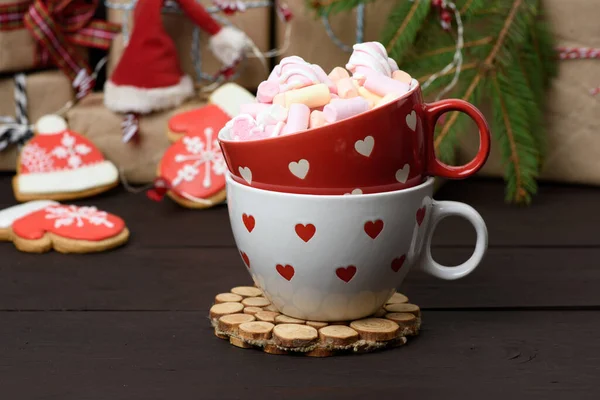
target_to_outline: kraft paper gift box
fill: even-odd
[[[600,86],[600,60],[566,60],[559,63],[559,75],[554,81],[548,94],[548,103],[544,113],[544,121],[547,137],[548,150],[540,180],[585,184],[600,184],[600,117],[600,95],[592,96],[589,90]],[[581,47],[600,48],[600,24],[598,24],[598,0],[543,0],[545,13],[556,38],[557,46],[564,47]],[[483,176],[502,177],[504,169],[497,146],[493,146],[490,158],[479,174]],[[461,161],[468,161],[476,151],[478,143],[472,139],[477,135],[464,134],[461,142],[460,157]]]
[[[139,116],[139,126],[140,130],[138,143],[133,140],[127,143],[122,142],[122,129],[123,115],[113,112],[105,107],[103,103],[103,95],[99,93],[92,93],[86,97],[67,113],[67,119],[70,129],[82,134],[90,139],[103,153],[106,158],[114,163],[128,183],[139,184],[152,182],[156,177],[157,167],[165,151],[170,145],[167,135],[168,121],[174,114],[205,105],[200,100],[194,99],[175,109]]]
[[[26,75],[26,80],[27,112],[30,125],[35,123],[39,118],[46,114],[57,112],[70,101],[74,99],[74,93],[69,79],[60,71],[56,70],[33,73]],[[16,110],[15,98],[14,95],[15,85],[13,76],[9,75],[5,75],[0,81],[0,116],[14,117]],[[14,171],[16,168],[16,160],[18,153],[16,145],[10,145],[0,153],[0,170],[9,171]]]
[[[345,66],[351,54],[344,51],[334,44],[328,35],[320,17],[316,17],[316,12],[308,8],[305,1],[292,0],[287,2],[289,8],[293,15],[292,23],[292,39],[290,45],[280,58],[294,55],[302,57],[308,62],[320,65],[327,72],[337,66]],[[381,40],[380,34],[390,10],[396,5],[396,1],[386,0],[380,0],[367,3],[365,10],[365,30],[364,41],[377,41]],[[357,20],[356,9],[351,12],[342,12],[330,17],[330,25],[336,36],[345,44],[351,47],[356,41],[356,24]],[[285,24],[277,18],[277,46],[283,46],[285,33]]]
[[[164,28],[173,40],[176,46],[183,71],[196,80],[197,76],[192,55],[194,25],[183,13],[163,12],[163,20]],[[271,7],[250,8],[243,12],[238,12],[231,16],[226,16],[222,13],[215,14],[226,18],[234,25],[246,33],[261,51],[268,51],[270,47],[270,19]],[[112,4],[119,6],[131,4],[131,0],[111,0],[107,5],[107,17],[108,21],[123,25],[123,32],[116,36],[110,48],[107,70],[109,77],[116,67],[125,48],[124,33],[131,32],[133,28],[133,11],[128,12],[111,5]],[[266,79],[269,73],[257,58],[248,58],[238,68],[240,75],[233,81],[248,89],[256,89],[262,80]],[[222,66],[212,54],[208,47],[208,35],[200,29],[200,43],[201,69],[204,74],[216,75]],[[212,0],[202,0],[201,4],[208,8],[213,6]],[[209,82],[201,80],[200,84],[208,84]]]

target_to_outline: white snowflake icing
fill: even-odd
[[[24,147],[20,157],[21,164],[25,166],[29,172],[35,173],[52,171],[54,168],[54,163],[51,155],[46,152],[46,150],[35,143],[33,143]]]
[[[67,132],[65,132],[61,140],[61,145],[54,148],[51,153],[56,157],[60,159],[67,159],[68,166],[72,168],[78,168],[82,163],[81,156],[89,154],[92,150],[90,147],[84,144],[77,144],[76,137],[71,135]]]
[[[175,154],[175,163],[184,163],[177,172],[177,176],[172,183],[173,187],[179,185],[182,181],[191,182],[200,174],[200,168],[203,164],[205,170],[203,184],[205,188],[211,187],[211,171],[216,175],[222,175],[226,172],[227,168],[225,161],[216,139],[214,141],[212,138],[214,132],[212,128],[205,128],[204,133],[206,140],[206,145],[200,137],[189,137],[187,136],[182,139],[186,150],[185,154]]]
[[[103,225],[109,228],[114,227],[114,224],[107,219],[108,215],[105,211],[100,211],[95,207],[89,207],[87,206],[79,207],[72,205],[66,206],[53,206],[45,209],[46,214],[44,218],[54,220],[54,227],[59,228],[62,226],[70,226],[74,224],[76,227],[81,228],[85,226],[86,222],[92,225],[99,226]]]

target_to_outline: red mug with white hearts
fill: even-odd
[[[474,105],[461,100],[449,99],[431,103],[424,103],[421,89],[417,81],[413,80],[412,89],[400,99],[356,116],[319,128],[288,135],[249,141],[233,141],[227,128],[221,130],[218,139],[228,167],[235,181],[260,189],[290,193],[332,195],[371,193],[400,190],[421,184],[427,177],[434,176],[452,179],[463,179],[476,173],[486,162],[490,149],[490,131],[484,116]],[[473,160],[463,166],[448,166],[436,158],[434,136],[436,122],[441,115],[450,111],[459,111],[467,114],[478,125],[480,142],[479,151]]]

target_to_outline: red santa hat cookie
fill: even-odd
[[[194,85],[192,79],[184,74],[179,64],[177,51],[174,43],[162,26],[161,13],[165,0],[146,0],[137,2],[134,14],[134,27],[127,46],[114,72],[105,85],[104,100],[106,107],[116,112],[145,114],[154,111],[176,107],[194,94]],[[215,56],[227,67],[234,65],[242,56],[249,43],[247,36],[235,27],[221,27],[196,0],[175,0],[178,5],[193,22],[210,35],[209,47]]]
[[[239,114],[241,106],[245,104],[255,103],[256,99],[249,91],[234,83],[226,83],[214,91],[209,97],[209,104],[205,106],[177,114],[169,120],[167,135],[170,141],[174,142],[186,135],[192,135],[203,134],[205,128],[210,127],[217,133],[223,128],[228,121]]]
[[[104,251],[124,244],[129,239],[129,232],[123,220],[115,215],[99,210],[95,207],[67,205],[63,205],[53,201],[39,200],[22,204],[0,211],[0,240],[13,242],[17,249],[24,252],[41,253],[54,249],[62,253],[84,253]]]
[[[48,115],[40,119],[35,126],[35,135],[23,148],[17,162],[17,174],[13,179],[13,188],[16,199],[20,202],[39,199],[60,200],[66,200],[86,197],[103,192],[117,185],[119,181],[118,169],[110,162],[104,159],[102,154],[91,141],[79,134],[69,130],[64,119],[56,115]]]
[[[190,208],[207,208],[223,202],[226,198],[225,181],[225,175],[227,167],[217,139],[218,130],[209,121],[199,121],[197,130],[184,136],[168,148],[159,164],[158,173],[158,178],[168,189],[167,194],[180,205]]]

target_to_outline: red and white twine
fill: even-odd
[[[600,59],[600,49],[596,48],[582,47],[557,47],[556,49],[558,53],[558,58],[562,60],[590,59]],[[594,96],[600,94],[600,86],[589,91]]]

